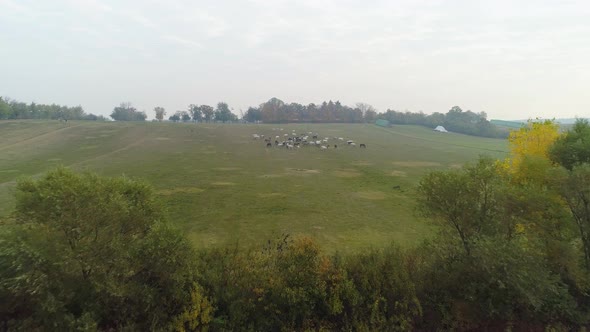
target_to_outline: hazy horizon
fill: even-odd
[[[584,95],[590,83],[590,3],[583,1],[426,1],[282,1],[191,1],[21,0],[0,0],[0,41],[4,47],[0,55],[0,95],[26,102],[82,105],[87,112],[108,116],[120,102],[129,101],[152,118],[155,105],[165,107],[169,114],[186,108],[189,103],[214,105],[220,101],[227,102],[236,114],[273,97],[289,102],[308,104],[331,100],[352,106],[358,102],[370,103],[380,111],[388,109],[444,113],[457,104],[464,110],[487,113],[490,119],[565,118],[590,117],[590,100]]]

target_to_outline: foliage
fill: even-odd
[[[333,123],[359,123],[363,122],[363,113],[361,109],[344,106],[338,101],[334,102],[324,102],[320,105],[310,104],[306,106],[296,103],[287,104],[276,98],[272,98],[259,107],[260,117],[262,121],[266,123],[309,122],[320,123],[318,122]],[[374,109],[370,107],[367,112],[368,116],[372,116],[375,114]],[[250,112],[255,112],[253,107]],[[366,105],[367,108],[371,105]]]
[[[392,247],[382,251],[378,250],[345,258],[338,255],[328,256],[320,253],[317,243],[311,239],[302,237],[291,240],[287,235],[275,241],[269,241],[263,250],[241,251],[237,248],[217,249],[202,252],[200,258],[202,274],[199,281],[216,301],[215,319],[211,327],[217,330],[366,330],[394,330],[405,331],[412,327],[414,320],[421,315],[420,305],[414,291],[414,287],[405,267],[403,254],[399,249]]]
[[[571,217],[576,225],[583,249],[586,268],[590,270],[590,149],[590,125],[587,120],[582,119],[578,119],[572,128],[558,138],[549,150],[550,159],[563,167],[560,169],[556,169],[554,173],[550,174],[551,183],[557,190],[565,202],[571,213]]]
[[[430,173],[421,181],[418,190],[419,207],[422,214],[439,220],[440,232],[435,241],[425,245],[416,269],[417,279],[422,281],[419,298],[425,299],[425,316],[435,315],[437,320],[449,329],[504,329],[514,325],[529,328],[528,323],[546,325],[554,321],[578,324],[582,320],[574,296],[585,288],[576,277],[576,254],[572,255],[571,238],[564,207],[556,193],[549,187],[550,165],[526,157],[520,165],[521,169],[537,170],[526,182],[515,182],[504,174],[493,160],[481,159],[474,165],[465,167],[460,171]]]
[[[200,109],[206,122],[211,122],[214,118],[215,111],[213,107],[208,105],[202,105],[201,104]]]
[[[174,319],[178,324],[206,324],[210,319],[210,309],[207,300],[198,296],[200,289],[194,282],[194,269],[191,246],[181,234],[164,223],[162,210],[150,186],[123,178],[118,179],[102,178],[92,174],[76,174],[61,167],[38,180],[25,179],[18,183],[15,222],[5,227],[0,240],[3,244],[0,254],[0,292],[11,305],[1,307],[0,319],[15,328],[34,329],[41,327],[70,330],[81,324],[106,329],[119,329],[126,328],[148,330],[167,328]],[[195,318],[195,306],[201,308]],[[185,312],[194,314],[186,316]]]
[[[247,122],[257,122],[262,121],[262,114],[259,108],[249,107],[245,114],[242,118]]]
[[[346,260],[343,267],[350,282],[343,297],[343,311],[339,318],[343,325],[339,327],[347,330],[384,331],[408,331],[415,327],[415,323],[422,315],[422,307],[416,293],[414,280],[411,279],[407,265],[405,253],[395,246],[390,246],[380,250],[372,250],[353,255]]]
[[[459,106],[454,106],[445,114],[436,112],[432,114],[428,115],[421,112],[416,113],[412,112],[402,112],[388,109],[385,113],[379,114],[378,117],[389,121],[393,124],[409,124],[420,125],[432,128],[442,125],[448,130],[454,132],[477,136],[490,137],[496,137],[503,138],[507,136],[507,132],[500,129],[492,124],[487,120],[487,116],[485,112],[475,113],[471,111],[463,111]]]
[[[148,117],[144,112],[140,112],[128,102],[125,102],[114,108],[112,113],[111,113],[110,117],[117,121],[144,121]]]
[[[532,157],[549,160],[549,151],[552,145],[559,136],[558,125],[552,121],[548,120],[542,122],[530,121],[523,127],[518,130],[512,131],[509,136],[510,153],[510,157],[503,162],[503,167],[510,173],[515,175],[517,179],[525,174],[519,173],[520,167],[524,159]]]
[[[33,102],[29,104],[6,98],[0,97],[0,120],[9,119],[47,119],[78,120],[99,120],[103,121],[106,120],[104,117],[86,113],[81,106],[70,107],[53,104],[38,104]]]
[[[551,160],[555,162],[569,170],[571,170],[577,165],[584,163],[590,163],[590,125],[586,119],[578,119],[572,128],[563,135],[558,138],[550,149],[549,153]]]
[[[223,122],[223,123],[231,121],[236,121],[237,117],[231,112],[227,103],[223,102],[219,102],[217,106],[217,108],[214,114],[215,116],[215,120]]]
[[[11,108],[9,104],[5,101],[4,101],[2,97],[0,97],[0,119],[8,119],[10,116],[12,112],[11,113]]]
[[[568,287],[564,284],[556,273],[552,272],[542,256],[522,238],[508,242],[504,237],[487,236],[472,245],[469,257],[464,251],[448,242],[443,235],[435,241],[424,245],[416,255],[420,258],[414,268],[413,277],[417,282],[417,293],[422,302],[425,320],[418,323],[418,327],[423,330],[444,329],[469,330],[505,330],[511,328],[518,330],[528,330],[559,323],[569,325],[580,324],[579,316],[574,299],[568,292]]]
[[[490,159],[480,159],[477,164],[464,167],[461,171],[439,172],[433,172],[425,176],[420,182],[418,189],[418,208],[424,216],[435,218],[445,227],[451,227],[452,231],[458,236],[467,255],[469,255],[472,244],[483,234],[487,232],[493,232],[495,226],[492,221],[498,213],[498,201],[500,196],[498,189],[499,176],[494,161]]]
[[[191,119],[191,115],[189,115],[189,113],[185,111],[181,111],[183,112],[180,112],[182,121],[185,122],[189,122]]]
[[[563,198],[571,212],[574,221],[577,227],[582,242],[584,253],[584,258],[587,268],[590,269],[590,164],[582,164],[574,167],[571,171],[559,170],[553,173],[553,180]]]
[[[164,108],[162,107],[155,107],[154,110],[155,114],[155,118],[159,121],[163,121],[164,117],[166,114],[166,112]]]
[[[182,112],[178,111],[177,112],[169,117],[169,120],[175,122],[179,122],[181,119],[181,113]]]
[[[203,113],[201,107],[194,104],[190,104],[188,107],[188,112],[191,116],[193,121],[195,122],[199,122],[201,121],[203,117]]]

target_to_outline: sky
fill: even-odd
[[[119,103],[128,101],[151,117],[155,106],[165,107],[168,113],[186,109],[189,104],[215,104],[220,101],[228,102],[235,114],[275,97],[287,102],[316,103],[331,99],[352,106],[358,102],[370,103],[380,111],[390,109],[406,111],[445,112],[456,104],[465,110],[487,113],[489,119],[506,119],[590,117],[590,1],[500,0],[489,1],[395,0],[372,1],[334,0],[249,0],[233,1],[211,0],[196,1],[166,0],[0,0],[0,95],[27,102],[82,105],[87,112],[108,116]]]

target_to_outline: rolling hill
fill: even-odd
[[[261,244],[267,239],[284,234],[308,234],[318,239],[327,250],[347,251],[370,246],[380,246],[392,241],[409,246],[432,233],[432,225],[416,216],[413,191],[421,176],[430,171],[457,168],[483,154],[502,159],[507,153],[507,141],[449,133],[443,134],[418,126],[397,126],[386,128],[368,124],[309,124],[263,125],[92,122],[2,121],[0,126],[0,215],[7,216],[13,207],[13,189],[19,176],[40,176],[48,170],[61,165],[77,170],[90,170],[103,175],[139,178],[152,184],[166,207],[171,221],[183,230],[197,247],[238,243],[242,245]],[[289,150],[274,147],[266,149],[264,141],[253,139],[252,134],[281,137],[293,131],[317,133],[321,137],[330,137],[331,148],[324,150],[313,147]],[[334,136],[367,144],[367,149],[348,146]]]

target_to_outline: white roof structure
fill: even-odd
[[[440,126],[438,126],[433,130],[435,131],[447,133],[448,132],[444,127],[439,125]]]

